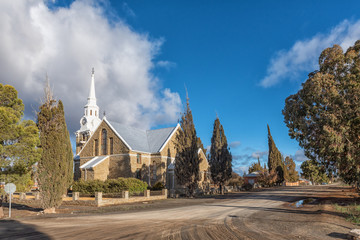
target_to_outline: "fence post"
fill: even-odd
[[[175,198],[175,191],[176,190],[172,189],[170,191],[170,198]]]
[[[37,200],[40,200],[40,194],[37,190],[37,192],[35,192],[35,198],[33,199]]]
[[[146,198],[150,197],[150,190],[145,190],[144,193],[144,197],[148,197]]]
[[[102,192],[95,192],[95,204],[98,206],[100,206],[102,202]]]
[[[21,192],[19,197],[21,201],[22,200],[26,200],[26,193],[22,192]]]
[[[167,198],[168,194],[168,189],[164,188],[166,189],[162,189],[162,195],[165,195]]]
[[[79,192],[74,192],[73,191],[72,196],[73,201],[75,201],[79,200]]]
[[[127,199],[129,198],[129,191],[122,191],[122,198]]]

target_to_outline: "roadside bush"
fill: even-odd
[[[252,185],[248,183],[246,184],[245,184],[241,187],[247,191],[251,190],[253,187],[253,185]]]
[[[125,181],[126,186],[129,193],[139,192],[143,192],[144,191],[147,189],[148,185],[147,183],[135,178],[118,178],[120,179],[124,179]]]
[[[127,188],[126,184],[124,180],[120,178],[121,179],[109,179],[105,181],[106,188],[105,192],[108,193],[117,193],[126,190]]]
[[[119,178],[117,179],[109,179],[105,181],[97,180],[93,180],[85,181],[81,180],[73,182],[73,192],[78,192],[88,194],[93,194],[94,192],[113,193],[119,193],[126,190],[130,193],[141,192],[147,189],[147,183],[144,182],[138,179],[132,178]]]
[[[16,192],[25,192],[30,191],[34,183],[32,180],[32,178],[31,173],[21,174],[22,175],[13,173],[12,174],[0,175],[0,179],[5,179],[5,182],[8,183],[14,183],[16,186]]]
[[[75,181],[72,186],[73,192],[78,192],[88,194],[92,194],[96,192],[105,192],[107,188],[104,182],[100,180],[93,180],[85,181],[81,180],[79,181]]]
[[[149,189],[154,191],[158,190],[161,190],[165,188],[164,184],[161,182],[157,182]]]

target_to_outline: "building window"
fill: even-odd
[[[94,143],[95,147],[94,145],[95,151],[95,156],[98,156],[99,154],[99,148],[98,139],[95,139]]]
[[[92,115],[92,110],[90,110],[90,115]]]
[[[153,179],[156,180],[157,176],[157,170],[156,161],[153,161]]]
[[[141,154],[137,154],[137,163],[140,164],[141,164]]]
[[[95,111],[95,116],[97,116],[97,111]]]
[[[110,141],[110,154],[113,154],[113,139],[111,136]]]
[[[102,132],[102,144],[101,142],[102,146],[102,155],[106,155],[107,153],[107,133],[106,129],[103,129]]]
[[[135,172],[135,178],[140,179],[141,179],[141,170],[139,167]]]

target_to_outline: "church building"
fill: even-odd
[[[128,126],[106,118],[105,115],[101,120],[99,116],[99,108],[96,103],[95,88],[94,70],[93,68],[91,79],[90,91],[87,103],[84,108],[84,115],[80,120],[80,129],[75,132],[76,136],[76,155],[74,159],[74,180],[92,180],[97,179],[101,180],[114,179],[120,177],[133,177],[146,181],[150,187],[157,182],[161,182],[169,189],[178,188],[174,174],[176,149],[174,144],[176,140],[176,135],[180,128],[179,124],[173,127],[150,130],[144,130]],[[200,147],[199,149],[201,181],[199,183],[200,188],[207,186],[210,182],[208,162],[204,153]]]

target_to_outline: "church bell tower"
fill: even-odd
[[[80,128],[79,130],[75,132],[76,136],[76,154],[78,154],[87,141],[93,133],[101,121],[99,117],[99,108],[96,103],[95,89],[94,68],[92,68],[91,82],[89,95],[87,99],[87,103],[84,107],[84,114],[82,118],[80,120]]]

